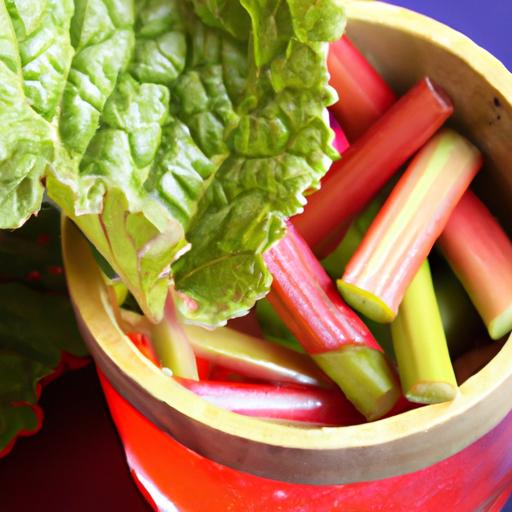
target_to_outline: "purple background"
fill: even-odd
[[[512,69],[512,39],[511,35],[512,23],[512,0],[392,0],[388,3],[402,6],[427,15],[440,21],[465,34],[498,58],[510,69]]]

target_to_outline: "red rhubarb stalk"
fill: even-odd
[[[306,423],[314,425],[335,426],[351,425],[361,423],[364,419],[338,390],[326,390],[303,386],[277,386],[273,385],[231,382],[195,381],[184,379],[177,379],[182,385],[207,401],[215,405],[240,414],[264,418]]]
[[[338,281],[338,286],[346,301],[356,309],[375,321],[387,323],[394,319],[407,288],[447,223],[451,213],[482,164],[482,156],[476,147],[452,130],[445,129],[437,135],[420,151],[396,185],[372,224],[358,249],[349,262],[342,279]]]
[[[423,79],[396,103],[350,147],[339,161],[335,162],[322,182],[322,188],[308,198],[308,202],[303,213],[293,219],[295,226],[309,245],[315,247],[344,223],[349,223],[353,215],[362,210],[386,183],[413,154],[426,143],[453,111],[452,103],[446,94],[428,79]]]
[[[342,224],[329,233],[327,237],[315,246],[315,252],[320,259],[332,252],[343,238],[348,227],[348,224],[344,225]],[[330,126],[335,135],[333,145],[338,152],[343,155],[349,147],[348,141],[344,133],[339,124],[330,112]],[[303,223],[302,228],[303,230],[308,231],[314,230],[316,225],[318,224],[318,219],[313,215],[309,215],[304,220],[303,215],[300,215],[292,218],[292,222],[298,221]],[[325,176],[321,182],[321,186],[323,186]],[[299,217],[303,217],[301,221],[297,220]]]
[[[393,407],[400,394],[395,375],[384,354],[365,325],[343,301],[329,278],[306,244],[293,229],[289,228],[287,235],[271,249],[265,253],[265,261],[273,277],[272,289],[268,299],[287,326],[315,361],[340,387],[347,397],[366,418],[372,420],[383,416]]]
[[[468,190],[454,210],[439,240],[439,244],[451,267],[460,280],[486,325],[491,338],[498,339],[512,330],[512,242],[488,209],[473,192]]]
[[[330,85],[336,89],[340,99],[331,109],[341,124],[350,141],[354,141],[362,135],[372,123],[382,116],[396,100],[395,94],[382,78],[346,36],[330,45],[328,57],[328,68],[331,76]]]

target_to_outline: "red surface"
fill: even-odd
[[[7,457],[0,460],[0,512],[150,512],[151,508],[145,502],[131,479],[122,448],[109,415],[97,378],[94,366],[65,375],[43,389],[40,405],[44,411],[44,419],[41,431],[34,437],[20,439]]]
[[[512,483],[512,445],[509,441],[512,435],[512,413],[496,428],[467,449],[435,465],[415,473],[379,481],[336,486],[317,486],[295,485],[272,481],[239,472],[210,461],[187,449],[159,430],[122,399],[103,377],[102,381],[113,416],[125,445],[130,465],[140,484],[145,487],[161,511],[213,512],[239,511],[250,512],[286,511],[317,512],[443,512],[450,510],[460,512],[495,511],[505,500]]]

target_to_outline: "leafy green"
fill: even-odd
[[[47,163],[52,157],[53,151],[51,132],[46,123],[30,107],[24,93],[19,52],[15,34],[4,2],[0,2],[0,229],[20,227],[40,207],[44,189],[41,180],[46,171]]]
[[[15,281],[22,282],[31,287],[41,291],[66,292],[66,284],[63,269],[63,265],[60,246],[60,213],[54,208],[44,203],[37,216],[33,218],[22,227],[13,231],[0,231],[0,282]]]
[[[4,106],[0,105],[0,122],[9,114],[15,125],[0,142],[0,184],[0,227],[17,227],[40,207],[44,177],[49,195],[79,226],[105,260],[124,281],[146,314],[153,320],[160,319],[170,281],[178,292],[178,308],[191,320],[215,326],[243,313],[268,291],[272,279],[263,262],[262,254],[283,235],[285,218],[302,210],[304,191],[317,187],[335,154],[325,108],[336,98],[329,86],[326,64],[327,42],[339,38],[344,27],[344,13],[337,0],[323,0],[313,3],[302,0],[41,0],[5,0],[8,10],[0,11],[0,30],[4,39],[0,49],[0,85]],[[4,209],[1,194],[10,194],[8,207]]]
[[[53,118],[61,98],[68,74],[74,52],[70,40],[70,24],[74,9],[72,0],[33,0],[30,4],[25,0],[11,0],[6,2],[16,35],[21,59],[24,88],[27,99],[34,110],[48,120]]]
[[[63,351],[76,356],[84,356],[86,351],[76,326],[71,306],[67,296],[60,249],[59,223],[60,217],[58,210],[44,204],[38,215],[17,231],[0,231],[0,435],[0,453],[22,431],[34,431],[39,425],[40,420],[37,410],[37,383],[44,377],[53,373],[59,362]]]
[[[247,67],[237,81],[236,102],[233,109],[238,117],[237,125],[225,121],[224,140],[228,150],[200,204],[198,212],[186,234],[192,245],[191,250],[173,264],[176,287],[182,300],[177,304],[184,315],[196,321],[212,325],[242,314],[267,292],[271,282],[271,277],[263,262],[262,254],[284,234],[284,218],[299,212],[304,201],[303,193],[306,189],[317,187],[320,179],[335,156],[330,146],[332,135],[325,122],[324,109],[334,98],[328,86],[325,59],[326,45],[309,40],[294,32],[293,15],[290,2],[254,1],[241,1],[251,20],[252,31],[247,32],[246,49],[230,40],[229,52],[240,51],[239,58],[225,58],[226,52],[221,52],[217,59],[211,49],[206,59],[208,63],[221,60],[224,75],[231,75],[241,55],[248,53]],[[324,24],[326,40],[338,37],[342,24],[325,19]],[[220,34],[222,45],[228,37],[224,32]],[[219,131],[212,131],[213,139]]]
[[[36,384],[44,377],[52,373],[59,363],[62,351],[78,356],[86,356],[86,351],[75,323],[73,312],[68,298],[63,295],[55,295],[34,291],[19,283],[0,284],[0,452],[21,429],[31,430],[35,428],[35,413],[30,406],[37,403]]]

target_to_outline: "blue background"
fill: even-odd
[[[512,71],[512,0],[392,0],[388,3],[396,4],[427,15],[440,21],[465,34],[498,58]],[[512,499],[510,499],[502,512],[512,512]]]

